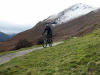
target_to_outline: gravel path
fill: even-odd
[[[39,48],[35,48],[22,51],[19,51],[15,53],[10,53],[0,57],[0,65],[5,63],[16,57],[21,56],[22,56],[31,52],[37,50],[43,49],[43,47],[37,47]],[[54,43],[53,46],[63,43],[64,42],[56,42],[58,43]]]

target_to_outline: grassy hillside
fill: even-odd
[[[2,65],[0,65],[0,75],[100,75],[100,29],[95,31],[94,32],[83,37],[75,37],[71,39],[65,41],[64,43],[54,47],[42,49],[43,50],[34,51],[31,53],[24,56],[18,57],[14,59],[9,62]]]

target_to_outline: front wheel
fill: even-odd
[[[45,39],[44,38],[42,46],[45,48],[47,47],[47,40]]]

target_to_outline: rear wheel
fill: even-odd
[[[52,42],[53,44],[52,38],[49,38],[48,41],[49,46],[52,47]]]

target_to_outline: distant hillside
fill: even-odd
[[[10,38],[14,37],[17,33],[13,33],[15,34],[7,34],[9,35],[9,39]]]
[[[96,10],[92,11],[94,10],[87,12],[89,13],[85,13],[85,14],[78,17],[70,20],[71,21],[66,21],[60,24],[56,23],[59,25],[55,25],[51,26],[53,27],[54,34],[53,32],[53,41],[61,41],[69,38],[75,36],[80,36],[88,33],[93,31],[94,30],[96,29],[94,28],[99,28],[100,26],[100,10],[98,9],[99,10]],[[8,41],[6,42],[0,43],[0,51],[9,50],[13,50],[15,47],[17,43],[20,39],[25,39],[32,43],[33,43],[33,45],[38,43],[38,41],[41,37],[41,32],[42,34],[43,29],[45,26],[45,22],[56,22],[55,20],[49,21],[46,19],[36,24],[36,26],[30,29],[25,31],[18,34]],[[85,9],[86,8],[82,9],[85,10]],[[66,12],[67,14],[67,11]]]
[[[9,34],[9,35],[2,32],[0,32],[0,42],[2,42],[6,41],[16,35],[17,34]]]
[[[2,32],[0,32],[0,42],[5,41],[7,41],[9,39],[9,35],[6,34]]]

